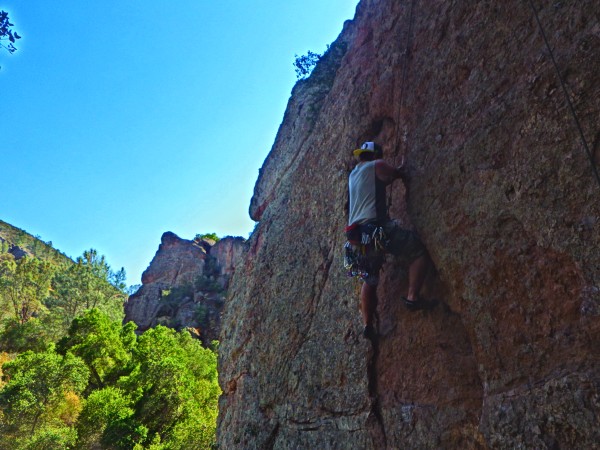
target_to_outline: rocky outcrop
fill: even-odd
[[[155,256],[147,269],[142,273],[142,285],[161,283],[168,286],[175,286],[194,283],[196,277],[203,272],[205,262],[207,255],[206,248],[202,244],[180,238],[175,234],[171,232],[165,232],[162,237],[160,246]]]
[[[600,441],[600,366],[599,362],[600,316],[599,190],[557,73],[564,79],[595,165],[599,163],[600,29],[596,2],[533,2],[559,67],[556,71],[529,1],[475,2],[364,0],[310,78],[296,84],[272,151],[261,170],[249,212],[259,223],[248,244],[249,249],[232,280],[221,336],[219,442],[221,448],[319,448],[323,449],[440,448],[597,448]],[[433,311],[408,312],[397,301],[406,289],[406,266],[389,259],[379,289],[380,336],[372,342],[361,337],[356,283],[345,276],[341,264],[348,173],[353,164],[350,151],[367,138],[382,143],[387,159],[398,162],[404,154],[411,171],[408,202],[400,185],[392,189],[392,215],[418,230],[436,265],[427,282],[428,295],[441,301]]]
[[[20,247],[15,245],[11,245],[8,249],[8,253],[12,254],[16,260],[18,260],[24,257],[30,257],[33,255]]]
[[[241,259],[245,248],[244,244],[245,240],[240,237],[232,237],[228,236],[220,240],[210,248],[210,255],[216,263],[216,279],[223,289],[227,289],[231,278],[235,272],[235,268]]]
[[[241,238],[227,237],[216,242],[207,239],[190,241],[180,238],[172,232],[165,232],[162,237],[159,248],[148,268],[142,275],[142,286],[129,299],[125,305],[125,322],[132,321],[138,325],[138,331],[142,332],[159,324],[175,328],[190,328],[195,330],[206,344],[218,338],[220,329],[220,317],[229,280],[233,272],[233,268],[243,251],[245,240]]]

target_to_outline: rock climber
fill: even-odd
[[[352,153],[359,160],[349,176],[349,210],[348,225],[345,230],[348,241],[346,245],[346,267],[350,270],[349,274],[360,277],[363,282],[360,295],[360,308],[364,324],[364,337],[371,338],[376,335],[373,320],[377,305],[377,287],[379,280],[379,272],[383,264],[386,252],[401,257],[409,263],[408,275],[409,283],[407,295],[402,298],[406,307],[410,310],[426,309],[430,304],[419,297],[419,294],[431,263],[429,255],[423,243],[415,232],[401,227],[397,221],[389,218],[386,208],[386,186],[399,178],[406,184],[408,174],[403,159],[399,166],[393,167],[382,159],[383,155],[382,147],[374,142],[366,142]]]

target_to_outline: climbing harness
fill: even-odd
[[[594,157],[589,147],[580,123],[566,86],[566,84],[561,74],[557,63],[538,14],[538,12],[533,3],[533,0],[529,0],[529,3],[534,14],[535,18],[548,51],[560,82],[566,99],[577,128],[579,132],[583,145],[590,162],[594,174],[599,186],[600,186],[600,177]]]
[[[375,252],[379,254],[384,252],[389,244],[389,240],[382,226],[372,223],[361,225],[353,224],[345,228],[345,232],[348,239],[344,245],[344,266],[348,276],[360,278],[364,280],[369,277],[372,271],[371,262]]]
[[[398,106],[397,117],[396,136],[401,136],[400,131],[400,117],[404,101],[404,94],[406,90],[409,63],[411,59],[412,53],[411,54],[414,17],[414,9],[416,0],[412,0],[409,13],[409,24],[407,34],[407,42],[404,54],[404,62],[402,76],[400,99]],[[392,203],[392,194],[393,190],[390,186],[390,192],[388,197],[387,212],[389,216]],[[397,164],[398,151],[401,143],[401,137],[396,148],[394,159],[395,166]]]

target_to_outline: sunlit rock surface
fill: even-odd
[[[555,449],[598,448],[600,437],[600,258],[599,245],[600,190],[531,6],[528,1],[476,2],[365,0],[309,79],[296,84],[275,143],[258,178],[249,214],[260,223],[248,243],[249,249],[232,280],[221,331],[219,444],[222,449],[323,449],[518,448]],[[379,289],[380,338],[372,343],[362,338],[356,282],[346,277],[341,266],[347,178],[353,163],[350,151],[367,138],[382,143],[387,159],[397,163],[404,154],[412,173],[407,204],[400,185],[392,191],[392,214],[419,231],[436,265],[427,282],[428,295],[441,300],[436,310],[408,313],[398,300],[406,289],[406,267],[389,259]],[[555,2],[533,0],[596,164],[600,161],[600,27],[597,1]]]
[[[192,241],[180,238],[172,232],[165,232],[162,237],[159,248],[148,268],[142,275],[142,286],[129,299],[125,306],[125,322],[132,321],[136,323],[140,332],[159,324],[175,328],[191,328],[194,333],[201,337],[204,343],[208,344],[219,336],[221,322],[220,317],[229,281],[237,261],[241,256],[244,246],[244,238],[227,237],[215,242],[210,240]]]

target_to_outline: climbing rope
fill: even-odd
[[[397,159],[402,140],[400,132],[400,117],[404,101],[404,94],[406,90],[407,79],[409,62],[411,58],[412,39],[414,19],[414,13],[413,15],[416,0],[412,0],[409,12],[409,24],[407,34],[407,39],[406,49],[404,55],[405,56],[402,74],[401,91],[397,114],[396,136],[398,136],[398,142],[394,156],[394,167],[397,167]],[[390,211],[392,202],[392,195],[393,189],[390,184],[390,192],[388,198],[387,210],[388,216]]]
[[[533,0],[529,0],[529,3],[533,12],[541,34],[551,58],[553,64],[562,87],[562,89],[579,133],[585,150],[590,162],[594,174],[600,188],[600,177],[594,157],[589,147],[574,107],[567,89],[566,84],[562,76],[550,45],[536,9],[533,3]]]

